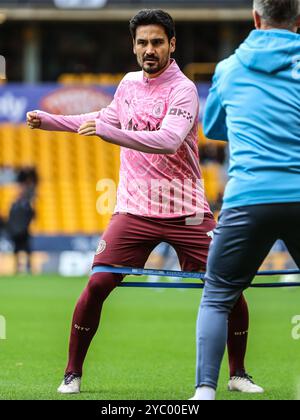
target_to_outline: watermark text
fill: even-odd
[[[191,225],[198,225],[203,223],[204,217],[206,200],[205,196],[203,179],[142,179],[135,178],[130,180],[122,178],[118,188],[113,179],[102,179],[98,181],[96,189],[100,194],[96,205],[98,214],[103,215],[113,214],[117,202],[117,211],[122,213],[135,214],[151,217],[172,217],[187,216],[186,220],[186,224]]]
[[[292,325],[294,325],[294,327],[292,329],[292,338],[295,340],[300,340],[300,315],[295,315],[292,319]]]
[[[4,316],[0,315],[0,340],[5,340],[6,338],[6,320]]]

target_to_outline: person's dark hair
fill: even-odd
[[[274,25],[279,24],[289,26],[293,26],[299,16],[300,12],[300,0],[254,0],[254,8],[263,19],[269,24]]]
[[[173,18],[166,12],[162,10],[158,9],[146,9],[142,10],[130,20],[130,24],[129,26],[131,35],[134,40],[136,39],[136,31],[139,26],[154,25],[159,25],[163,27],[167,36],[169,41],[176,36],[175,25]]]
[[[16,178],[17,183],[22,184],[28,184],[28,183],[36,185],[37,183],[38,185],[38,175],[36,169],[34,168],[28,167],[30,168],[23,168],[18,171],[17,176],[17,180]]]

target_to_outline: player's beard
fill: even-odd
[[[144,72],[151,75],[155,75],[157,73],[161,72],[168,64],[170,59],[170,55],[169,54],[165,56],[160,60],[158,58],[154,56],[147,56],[142,59],[142,65],[141,65]],[[148,63],[147,60],[151,60]]]

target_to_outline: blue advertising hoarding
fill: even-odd
[[[15,84],[8,84],[0,86],[0,123],[13,123],[15,124],[24,123],[26,118],[26,112],[33,110],[38,109],[55,114],[73,115],[90,112],[97,111],[108,105],[111,101],[117,86],[79,86],[81,85],[68,86],[52,83],[50,84],[33,85]],[[201,113],[203,110],[209,88],[209,84],[204,83],[197,85],[199,95],[201,103]],[[201,121],[201,114],[199,117]]]

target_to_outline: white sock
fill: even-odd
[[[216,390],[208,386],[203,386],[196,388],[195,394],[193,398],[195,400],[215,400],[216,398]]]

